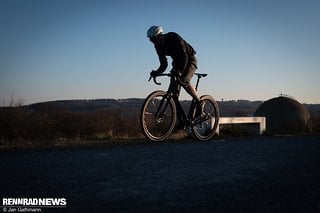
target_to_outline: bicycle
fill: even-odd
[[[142,105],[140,117],[140,123],[144,136],[151,141],[164,141],[169,137],[175,128],[177,119],[179,120],[179,124],[184,129],[188,128],[192,130],[192,132],[196,139],[203,141],[211,139],[214,135],[218,126],[220,114],[217,102],[209,95],[204,95],[199,98],[203,101],[203,110],[200,117],[195,117],[196,113],[197,104],[194,98],[191,102],[187,116],[178,99],[178,95],[174,95],[174,87],[170,85],[174,82],[179,84],[179,79],[173,72],[160,74],[152,79],[156,85],[161,85],[161,83],[157,82],[156,78],[160,76],[165,76],[170,77],[171,82],[167,91],[157,90],[149,94]],[[198,87],[200,79],[207,76],[207,74],[194,73],[197,77],[197,81],[195,89],[198,90]],[[150,75],[149,81],[153,78]]]

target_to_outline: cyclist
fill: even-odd
[[[170,86],[174,87],[175,95],[174,93],[174,98],[178,99],[180,92],[181,85],[185,89],[188,94],[195,100],[197,104],[196,117],[200,116],[202,112],[203,104],[197,92],[193,86],[190,81],[194,74],[197,68],[197,61],[195,56],[196,52],[191,45],[186,42],[181,36],[173,32],[169,32],[163,35],[163,28],[160,26],[151,26],[147,32],[147,36],[153,44],[159,57],[160,65],[157,70],[152,70],[150,74],[153,78],[157,76],[165,71],[168,65],[166,56],[170,56],[172,59],[172,63],[173,71],[176,75],[178,79],[178,82],[174,81],[170,82]]]

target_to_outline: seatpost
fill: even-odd
[[[201,76],[199,75],[196,76],[198,77],[195,89],[197,91],[198,86]]]

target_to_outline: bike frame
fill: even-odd
[[[164,99],[168,100],[172,98],[173,99],[176,106],[177,112],[177,117],[180,123],[185,124],[183,125],[190,126],[197,125],[198,123],[199,122],[194,123],[194,111],[196,106],[196,102],[194,98],[191,103],[189,109],[188,114],[187,116],[181,105],[179,99],[179,95],[180,91],[175,91],[175,84],[179,84],[179,81],[175,75],[171,73],[168,74],[161,74],[158,76],[166,76],[170,77],[170,83],[169,87],[167,91],[167,96],[162,99],[159,106],[156,116],[159,120],[162,117],[165,112],[165,111],[168,106],[169,101],[165,101],[166,105],[162,108],[163,102],[164,104]],[[197,92],[199,83],[201,77],[205,77],[208,74],[201,74],[195,73],[196,77],[197,75],[197,80],[195,89]],[[160,85],[161,84],[156,81],[156,78],[154,78],[154,82],[158,85]]]

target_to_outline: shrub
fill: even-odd
[[[1,140],[15,140],[19,139],[31,141],[40,141],[60,139],[78,139],[85,140],[89,139],[114,138],[127,138],[136,137],[139,135],[139,131],[137,117],[122,118],[120,112],[105,109],[92,112],[73,112],[57,108],[49,105],[35,111],[29,111],[24,107],[11,107],[0,110],[0,136]]]

